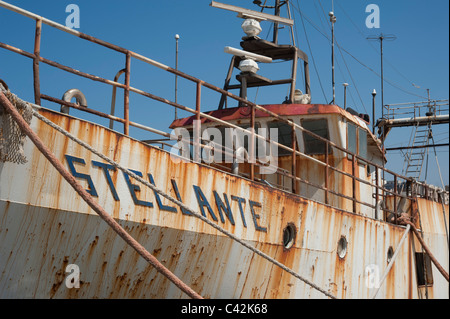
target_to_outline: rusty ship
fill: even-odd
[[[389,114],[374,124],[368,116],[334,104],[312,104],[311,97],[308,56],[294,45],[279,44],[275,28],[273,42],[259,38],[260,21],[272,21],[276,29],[279,25],[292,26],[292,19],[280,16],[280,8],[289,1],[276,1],[274,15],[211,1],[211,7],[237,12],[245,32],[240,49],[225,47],[231,59],[223,88],[213,85],[137,53],[83,33],[0,0],[0,10],[8,10],[35,21],[34,51],[30,52],[0,41],[0,47],[32,62],[35,101],[24,101],[14,95],[6,74],[1,74],[0,113],[0,298],[266,298],[409,299],[449,297],[448,191],[386,169],[386,154],[383,144],[389,130],[400,122]],[[125,62],[125,68],[112,80],[84,72],[44,57],[40,50],[43,25],[121,54]],[[100,111],[86,101],[82,88],[68,90],[62,99],[41,93],[39,66],[45,64],[84,79],[112,86],[114,106],[116,89],[124,91],[123,117]],[[135,60],[194,84],[195,103],[185,105],[131,86],[131,65]],[[130,119],[130,93],[192,114],[172,121],[169,133]],[[247,99],[247,88],[288,85],[288,95],[282,104],[254,104]],[[258,74],[258,63],[270,63],[284,60],[292,65],[287,79],[269,79]],[[408,119],[412,125],[448,123],[448,113],[428,104],[424,106],[428,112]],[[121,125],[123,131],[70,115],[71,110],[85,112]],[[216,94],[219,107],[206,112],[201,97],[206,91]],[[159,135],[160,139],[144,140],[133,138],[129,127]],[[301,67],[304,78],[304,91],[298,90],[297,72]],[[44,100],[57,108],[42,107]],[[120,74],[125,76],[124,84],[117,81]]]

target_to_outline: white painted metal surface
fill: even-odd
[[[96,125],[41,109],[42,114],[126,167],[141,172],[145,178],[151,173],[156,185],[172,196],[177,197],[176,187],[182,201],[197,211],[202,207],[206,216],[253,245],[339,298],[369,298],[375,288],[377,271],[381,275],[387,266],[387,253],[390,247],[396,248],[404,232],[404,228],[360,215],[340,211],[315,202],[195,163],[173,163],[168,153],[123,136]],[[183,293],[158,274],[95,215],[28,140],[25,146],[28,163],[24,165],[0,163],[0,298],[184,298]],[[141,243],[173,272],[204,297],[215,298],[324,298],[324,295],[261,258],[194,217],[184,214],[165,199],[161,199],[161,209],[154,192],[126,178],[122,173],[101,167],[98,158],[33,118],[32,127],[65,165],[73,164],[79,180],[89,189],[89,177],[95,189],[99,203],[109,212]],[[405,244],[379,292],[378,298],[417,298],[421,296],[417,283],[413,247]],[[419,204],[425,238],[441,263],[448,270],[448,249],[446,242],[444,216],[440,204],[422,200]],[[427,287],[429,296],[436,298],[448,298],[448,282],[433,268],[434,285]],[[65,269],[73,263],[80,269],[80,288],[67,288],[66,281],[70,274]],[[289,250],[283,248],[283,230],[289,223],[296,227],[295,241]],[[348,244],[346,254],[342,259],[337,255],[338,240],[344,236]],[[227,200],[233,216],[234,225],[226,214]],[[223,221],[218,210],[221,202]],[[448,206],[446,206],[446,220],[448,225]],[[408,234],[407,244],[413,235]],[[420,250],[417,242],[414,250]],[[133,201],[133,192],[138,202]],[[108,183],[107,174],[112,178]]]

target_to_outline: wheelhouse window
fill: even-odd
[[[347,123],[347,147],[348,151],[357,155],[367,160],[367,134],[365,130],[350,123]],[[351,155],[348,156],[351,157]]]
[[[347,147],[348,151],[352,153],[357,154],[357,130],[356,126],[349,123],[348,122],[347,129]]]
[[[269,133],[271,131],[269,130],[274,128],[278,130],[278,143],[287,147],[292,148],[292,133],[293,131],[292,126],[284,122],[278,121],[268,122]],[[278,156],[283,156],[290,155],[293,153],[281,147],[278,147]]]
[[[362,158],[367,159],[367,135],[366,131],[360,128],[358,128],[359,148],[359,154]]]
[[[326,142],[322,141],[311,135],[306,132],[302,132],[305,148],[305,153],[309,155],[313,155],[324,154],[326,153]],[[330,139],[329,135],[328,122],[326,119],[316,119],[312,120],[301,120],[302,127],[328,140]],[[333,151],[329,145],[328,150],[329,155]]]

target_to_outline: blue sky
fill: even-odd
[[[380,59],[378,42],[371,42],[366,39],[369,35],[394,34],[397,40],[384,43],[385,64],[384,73],[386,80],[384,98],[385,104],[421,101],[427,96],[427,87],[433,99],[448,99],[449,83],[449,2],[444,0],[419,1],[415,0],[370,0],[334,0],[334,11],[337,17],[335,28],[337,42],[347,53],[336,48],[336,103],[343,106],[343,82],[349,83],[347,105],[362,113],[372,113],[372,90],[377,89],[377,118],[381,116],[380,85]],[[80,31],[126,48],[173,67],[175,66],[175,34],[180,34],[179,70],[220,87],[223,85],[231,56],[222,51],[225,46],[238,47],[243,34],[240,20],[235,13],[209,7],[210,0],[132,1],[91,1],[9,0],[10,3],[63,24],[69,14],[64,11],[68,4],[77,4],[80,9]],[[332,100],[331,73],[331,49],[329,40],[325,36],[331,33],[326,14],[331,10],[332,0],[292,0],[297,46],[309,55],[312,92],[312,102],[326,104]],[[83,71],[110,79],[124,66],[125,58],[120,54],[92,44],[44,25],[41,56]],[[107,85],[77,78],[60,70],[41,64],[42,93],[60,98],[66,90],[76,87],[84,92],[91,107],[109,113],[112,88]],[[30,60],[0,49],[0,77],[6,81],[14,92],[25,99],[33,101],[32,76],[32,65]],[[174,101],[174,76],[133,59],[132,66],[131,85]],[[0,8],[0,41],[33,52],[34,21]],[[132,93],[130,99],[132,120],[167,131],[174,116],[172,108]],[[281,103],[286,95],[287,87],[266,91],[249,90],[249,99],[259,104]],[[193,108],[195,104],[195,84],[179,79],[178,99],[180,103]],[[278,63],[270,66],[261,64],[259,74],[274,79],[289,76],[289,64]],[[409,129],[395,129],[388,138],[387,147],[407,146],[411,132]],[[368,4],[377,4],[380,9],[380,29],[367,29],[365,22],[368,15],[365,11]],[[205,89],[202,93],[202,111],[216,109],[220,96]],[[448,147],[436,149],[444,183],[448,185]],[[441,186],[433,151],[430,150],[428,182]],[[448,143],[448,125],[440,125],[433,130],[436,143]],[[388,168],[401,171],[403,158],[399,152],[389,154]],[[222,2],[257,10],[250,0],[222,0]],[[262,38],[271,38],[271,23],[262,21]],[[280,31],[280,43],[290,44],[290,31],[286,28]],[[116,115],[122,115],[123,94],[118,89]],[[149,134],[131,130],[140,139],[155,138]],[[44,106],[59,109],[55,104],[43,101]],[[109,122],[95,119],[104,126]],[[303,13],[303,24],[297,8]],[[190,115],[179,111],[179,116]],[[302,78],[301,69],[298,75]]]

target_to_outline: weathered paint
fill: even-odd
[[[139,172],[160,188],[198,212],[203,208],[204,215],[339,298],[369,298],[374,288],[367,285],[367,266],[376,265],[381,276],[387,265],[387,251],[391,245],[395,250],[405,228],[360,215],[346,212],[195,163],[175,163],[170,160],[170,154],[87,122],[41,109],[42,114],[122,165]],[[28,140],[24,149],[29,162],[23,166],[7,163],[0,164],[0,298],[22,297],[47,298],[185,298],[184,294],[155,271],[98,218]],[[205,298],[324,298],[322,294],[233,241],[203,222],[183,212],[165,198],[157,199],[153,191],[124,176],[121,172],[108,169],[97,157],[34,118],[31,127],[65,165],[74,164],[72,172],[80,174],[78,179],[89,190],[89,178],[96,190],[98,202],[169,269]],[[378,296],[382,298],[419,298],[412,246],[405,244]],[[446,247],[444,224],[429,217],[426,208],[420,212],[430,247]],[[78,265],[81,273],[81,284],[79,289],[65,287],[66,267],[69,263]],[[448,298],[448,284],[434,271],[434,285],[427,289],[434,298]],[[296,240],[290,249],[283,248],[283,230],[289,223],[296,227]],[[344,236],[348,244],[346,257],[340,258],[337,253],[338,240]],[[448,271],[448,248],[434,252]],[[437,214],[439,204],[433,203],[433,214]],[[420,207],[428,205],[429,201],[424,200]]]
[[[367,122],[356,116],[349,113],[336,105],[310,104],[276,104],[272,105],[264,105],[264,108],[271,112],[275,113],[281,116],[308,115],[313,114],[339,114],[343,115],[348,119],[356,124],[367,127]],[[206,114],[213,116],[213,117],[228,121],[233,121],[241,119],[250,119],[250,113],[249,108],[243,107],[235,107],[233,108],[229,108],[207,112]],[[178,119],[173,122],[170,127],[172,128],[193,125],[193,121],[195,120],[195,116],[179,119]],[[256,109],[255,114],[255,118],[271,117],[268,113]],[[212,121],[202,117],[202,123],[208,123]]]
[[[375,193],[375,172],[373,168],[368,174],[368,163],[359,160],[355,162],[354,168],[350,155],[335,147],[329,149],[328,160],[324,154],[308,154],[308,158],[296,154],[295,172],[293,172],[292,155],[278,156],[276,165],[286,173],[268,174],[259,174],[259,168],[256,169],[256,176],[281,189],[342,209],[364,215],[368,217],[381,218],[375,214],[376,199],[371,195]],[[333,105],[271,105],[267,106],[270,112],[279,112],[282,119],[291,121],[300,126],[303,119],[314,120],[327,120],[330,141],[343,149],[348,149],[347,132],[347,122],[356,125],[370,136],[367,147],[368,151],[366,158],[381,167],[384,157],[379,145],[363,120]],[[248,107],[211,111],[209,114],[225,120],[234,125],[249,125]],[[263,112],[259,112],[256,122],[258,128],[269,129],[269,124],[275,120]],[[299,128],[295,130],[297,144],[295,149],[305,154],[304,133]],[[183,128],[191,129],[193,117],[176,120],[172,126],[187,125]],[[239,173],[243,176],[251,176],[251,166],[247,163],[241,163],[239,167]],[[204,119],[202,129],[217,127],[217,123]],[[231,164],[220,163],[221,167],[231,171]],[[299,181],[294,184],[292,176],[288,175],[293,175],[310,184]],[[376,185],[381,186],[381,181],[379,177]],[[353,174],[356,178],[353,191]],[[296,186],[295,193],[292,185]],[[328,194],[324,189],[328,188]],[[325,164],[329,165],[328,170]],[[324,184],[327,179],[328,184]]]

